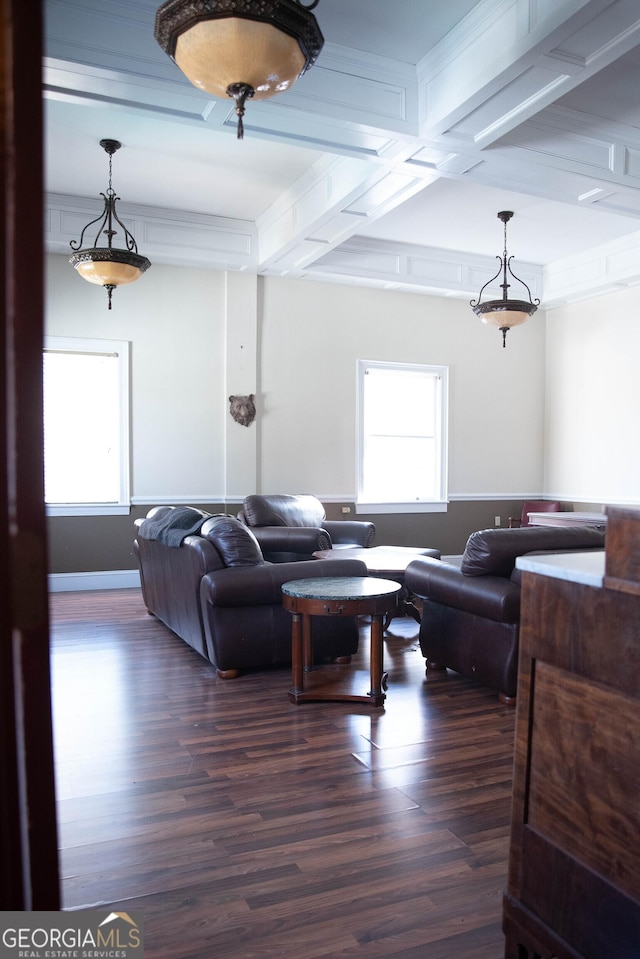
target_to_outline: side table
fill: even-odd
[[[361,702],[377,706],[383,705],[385,698],[386,677],[383,673],[383,616],[396,608],[402,587],[399,583],[372,577],[328,577],[297,580],[282,585],[283,607],[292,613],[292,676],[293,686],[289,693],[290,700],[296,704],[307,701],[346,701]],[[343,666],[313,667],[311,620],[313,615],[330,616],[367,615],[371,616],[369,690],[366,694],[356,692],[360,682],[367,682],[362,671]]]
[[[440,550],[433,548],[424,548],[381,545],[376,547],[341,547],[313,552],[314,558],[319,560],[336,559],[340,560],[355,559],[365,563],[368,575],[398,581],[404,588],[399,600],[398,609],[387,615],[384,625],[385,632],[394,614],[409,615],[420,625],[422,601],[410,594],[405,585],[405,574],[407,566],[418,557],[425,556],[440,559]]]

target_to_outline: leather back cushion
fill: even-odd
[[[255,494],[246,497],[243,503],[243,515],[248,526],[312,527],[317,528],[321,527],[325,517],[325,511],[323,505],[316,497],[309,495],[297,495],[283,494],[261,495]]]
[[[594,527],[525,527],[517,529],[488,529],[475,532],[469,537],[462,560],[461,569],[464,574],[470,576],[497,575],[509,577],[513,570],[517,557],[533,551],[550,551],[594,549],[604,549],[605,537],[604,532]]]
[[[234,517],[224,514],[220,514],[211,517],[202,526],[201,535],[214,545],[227,567],[248,566],[261,565],[265,562],[259,545],[254,535],[250,530]]]

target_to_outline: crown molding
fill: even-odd
[[[423,138],[448,142],[451,148],[487,147],[637,45],[640,26],[637,7],[622,0],[483,0],[418,64],[419,110],[419,132]]]
[[[257,230],[254,223],[200,214],[121,203],[118,212],[127,228],[134,236],[140,252],[153,262],[174,265],[202,267],[224,270],[257,270]],[[70,241],[78,239],[86,223],[100,211],[100,200],[46,193],[44,208],[44,243],[47,252],[71,255]]]
[[[297,261],[288,269],[285,257],[274,263],[260,261],[257,253],[259,232],[254,223],[178,211],[123,204],[119,211],[125,224],[135,237],[141,252],[155,263],[230,271],[240,270],[267,275],[289,273],[317,280],[464,298],[474,298],[487,278],[495,273],[495,257],[386,241],[354,235],[330,249],[317,238],[308,239],[315,256],[305,264]],[[517,262],[517,274],[530,288],[533,298],[540,298],[542,308],[550,309],[640,283],[640,231],[544,266],[522,262]],[[98,201],[49,193],[45,199],[45,248],[47,252],[70,256],[70,240],[77,240],[86,221],[96,214]],[[487,289],[487,295],[502,295],[497,282]],[[325,252],[315,257],[319,245]],[[293,246],[299,256],[300,246]]]
[[[433,295],[475,298],[486,280],[496,273],[496,258],[488,256],[401,243],[395,243],[355,236],[348,241],[314,262],[307,270],[309,276],[378,287],[386,289],[401,289]],[[543,273],[541,266],[518,262],[517,275],[530,287],[532,298],[541,297]],[[486,291],[486,298],[502,296],[497,279]]]
[[[411,170],[401,163],[397,165],[372,164],[351,158],[326,155],[258,220],[261,270],[281,273],[299,272],[356,233],[364,220],[371,222],[428,185],[431,180],[423,170]]]
[[[546,266],[544,270],[544,279],[545,307],[554,307],[608,293],[640,283],[640,261],[638,255],[640,244],[640,232],[636,232],[621,239],[607,243],[578,255],[564,258]]]

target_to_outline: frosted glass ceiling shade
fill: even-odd
[[[470,304],[475,314],[486,324],[497,328],[503,333],[503,347],[506,347],[506,335],[510,328],[520,325],[527,321],[537,310],[540,300],[532,300],[530,290],[526,283],[516,276],[510,265],[513,258],[508,256],[507,249],[507,224],[513,216],[513,211],[501,211],[497,215],[504,225],[504,248],[502,257],[497,257],[500,263],[498,271],[481,289],[477,300],[472,300]],[[501,299],[491,300],[481,303],[482,295],[487,286],[502,274],[502,281],[501,286],[503,294]],[[508,290],[510,285],[507,279],[509,275],[525,288],[529,297],[528,301],[512,299],[508,299]]]
[[[238,82],[238,76],[254,90],[253,99],[266,99],[289,88],[304,69],[305,61],[301,48],[295,40],[269,24],[231,18],[220,21],[201,22],[177,39],[175,61],[193,85],[218,97],[228,96],[227,90]]]
[[[475,311],[483,323],[500,329],[504,327],[509,328],[522,324],[527,321],[537,307],[531,310],[530,305],[524,301],[510,300],[506,306],[502,300],[486,301],[480,309]]]
[[[116,250],[110,252],[98,248],[75,254],[71,259],[76,270],[86,281],[99,285],[115,287],[133,282],[138,279],[151,263],[144,257],[124,251],[126,258],[120,259],[118,255],[120,251]]]
[[[112,155],[122,146],[119,141],[104,138],[100,143],[109,157],[109,184],[106,193],[101,194],[104,200],[104,207],[102,213],[84,227],[79,241],[71,241],[70,245],[74,252],[69,260],[81,277],[94,284],[103,286],[108,292],[108,308],[112,309],[112,294],[115,287],[136,281],[151,265],[149,260],[137,252],[137,245],[133,236],[120,219],[116,211],[117,197],[112,187]],[[83,247],[85,232],[96,225],[96,235],[93,247]],[[124,248],[113,247],[113,237],[119,234],[116,224],[120,227],[124,237],[125,244]],[[103,246],[97,245],[102,234],[108,239]]]
[[[289,89],[298,77],[313,65],[325,43],[316,20],[310,12],[317,4],[318,0],[305,6],[298,0],[167,0],[156,13],[155,36],[162,49],[170,56],[193,85],[217,97],[231,97],[235,100],[238,119],[238,137],[242,139],[244,107],[246,99],[266,99]]]

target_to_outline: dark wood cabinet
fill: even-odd
[[[512,825],[507,892],[504,901],[505,959],[637,959],[640,955],[640,511],[609,509],[606,553],[572,561],[570,556],[545,568],[544,557],[521,561],[523,581]]]

